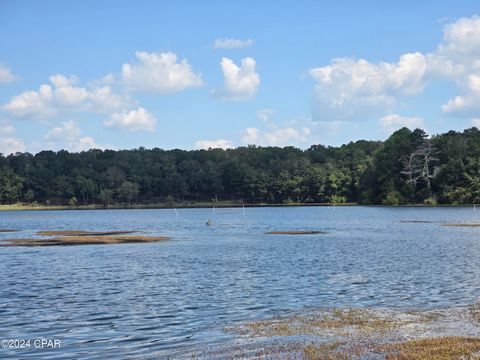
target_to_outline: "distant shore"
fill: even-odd
[[[117,209],[163,209],[186,208],[210,208],[214,207],[218,208],[245,207],[277,207],[300,206],[355,206],[360,204],[354,203],[341,203],[337,204],[325,203],[291,203],[279,204],[263,203],[249,204],[233,201],[219,201],[217,202],[191,202],[173,203],[137,204],[114,204],[107,206],[95,204],[71,206],[67,205],[55,205],[39,204],[37,205],[21,203],[11,204],[0,204],[0,211],[21,211],[44,210],[94,210]]]
[[[260,203],[250,204],[234,201],[220,201],[216,202],[187,202],[168,204],[164,203],[148,204],[115,204],[107,206],[95,204],[74,206],[66,205],[29,204],[24,203],[6,204],[0,204],[0,211],[29,211],[52,210],[103,210],[126,209],[163,209],[186,208],[210,208],[214,207],[219,208],[244,207],[287,207],[310,206],[369,206],[402,207],[471,207],[475,204],[439,204],[435,205],[423,204],[388,205],[374,204],[369,205],[356,203],[283,203],[279,204],[271,203]]]

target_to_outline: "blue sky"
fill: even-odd
[[[240,146],[248,144],[308,147],[316,143],[336,145],[359,139],[384,139],[394,130],[402,126],[425,128],[430,134],[480,125],[480,22],[478,1],[409,1],[395,2],[373,1],[203,1],[0,1],[0,152],[29,151],[33,153],[46,149],[80,151],[93,147],[121,149],[141,146],[185,149]]]

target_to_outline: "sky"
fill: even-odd
[[[0,153],[51,150],[85,151],[91,148],[110,149],[154,148],[173,149],[229,148],[248,145],[308,147],[313,144],[338,145],[361,139],[383,140],[400,127],[421,128],[431,134],[480,126],[480,16],[479,1],[294,1],[107,1],[54,1],[0,0]]]

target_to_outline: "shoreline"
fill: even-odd
[[[108,206],[98,205],[80,205],[76,206],[62,205],[35,205],[18,203],[14,204],[0,204],[0,211],[30,211],[85,210],[123,210],[146,209],[177,209],[216,208],[239,208],[243,207],[248,208],[293,207],[349,207],[353,206],[372,207],[398,208],[413,207],[419,208],[452,207],[472,207],[476,204],[439,204],[435,205],[423,204],[414,204],[394,205],[372,204],[348,203],[288,203],[284,204],[272,203],[267,203],[245,204],[237,202],[223,201],[219,202],[196,202],[172,204],[162,204],[164,203],[152,204],[120,205],[112,205]]]

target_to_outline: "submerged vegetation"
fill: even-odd
[[[236,334],[243,340],[243,349],[224,349],[224,353],[233,358],[237,358],[235,354],[251,354],[250,358],[307,359],[305,360],[329,359],[333,360],[348,359],[425,360],[480,359],[480,348],[479,325],[477,316],[478,304],[469,307],[413,312],[395,310],[354,308],[346,309],[330,309],[308,310],[282,317],[249,322],[225,330]]]
[[[225,150],[218,149],[187,151],[138,148],[133,150],[93,150],[79,153],[44,151],[37,154],[19,153],[0,157],[0,204],[28,203],[37,206],[45,205],[86,206],[95,204],[107,207],[114,205],[155,204],[174,205],[191,202],[225,201],[256,204],[325,203],[404,204],[456,204],[475,203],[480,200],[480,132],[476,127],[460,132],[452,131],[429,138],[423,130],[402,128],[394,133],[384,142],[362,140],[337,147],[314,145],[307,149],[251,146]]]

